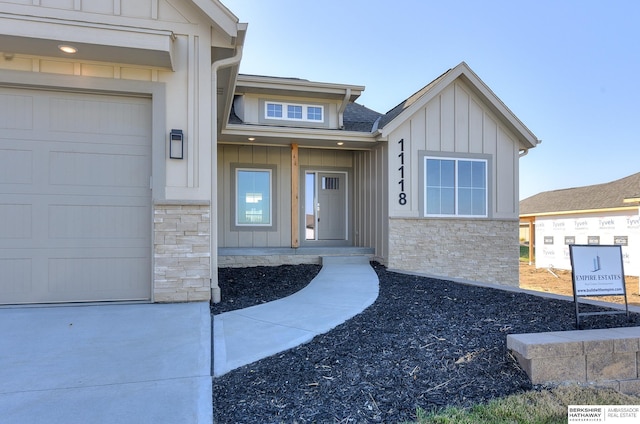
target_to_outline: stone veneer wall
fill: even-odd
[[[513,220],[431,219],[391,218],[389,222],[389,253],[388,268],[397,270],[422,273],[430,275],[474,281],[500,284],[519,287],[519,251],[518,247],[519,221]]]
[[[159,204],[154,205],[154,280],[153,289],[155,302],[210,301],[210,205],[198,203],[188,204],[181,203]]]
[[[266,266],[292,265],[309,264],[321,264],[321,257],[317,255],[264,255],[260,256],[252,255],[227,255],[229,256],[220,255],[218,258],[218,266],[222,268],[225,267],[234,268],[243,267]]]

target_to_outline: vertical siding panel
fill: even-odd
[[[491,205],[489,205],[491,211],[495,213],[497,209],[497,191],[498,187],[497,183],[498,179],[498,159],[496,156],[497,134],[497,123],[485,112],[483,122],[483,153],[493,156],[493,164],[492,181],[489,182],[493,195],[491,199],[492,200]]]
[[[469,153],[483,153],[483,111],[480,105],[471,97],[469,105]]]
[[[441,150],[447,152],[451,152],[455,151],[455,101],[454,88],[453,85],[443,90],[441,97]]]
[[[468,93],[464,91],[461,85],[455,83],[454,87],[455,97],[454,102],[455,112],[455,132],[454,130],[455,138],[455,151],[465,153],[469,152],[469,105],[470,97]]]
[[[441,142],[440,137],[441,133],[440,104],[440,98],[438,97],[429,102],[426,107],[426,150],[433,151],[439,151],[441,147]]]
[[[497,192],[496,213],[502,217],[508,216],[514,213],[514,199],[516,178],[514,166],[514,141],[500,128],[498,128],[496,162],[496,167],[498,186]]]

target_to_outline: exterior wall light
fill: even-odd
[[[184,155],[184,138],[183,131],[178,129],[172,129],[170,133],[169,147],[170,159],[183,159]]]

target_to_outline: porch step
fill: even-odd
[[[362,264],[367,265],[370,261],[370,257],[363,255],[351,255],[347,256],[321,256],[322,265],[327,265],[350,264]]]

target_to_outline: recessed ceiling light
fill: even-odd
[[[343,142],[337,142],[338,147],[339,146],[341,146],[345,143]]]
[[[249,137],[248,140],[251,141],[255,141],[255,137]]]
[[[77,52],[78,51],[76,47],[69,45],[58,45],[58,48],[63,52],[69,54],[73,54]]]

